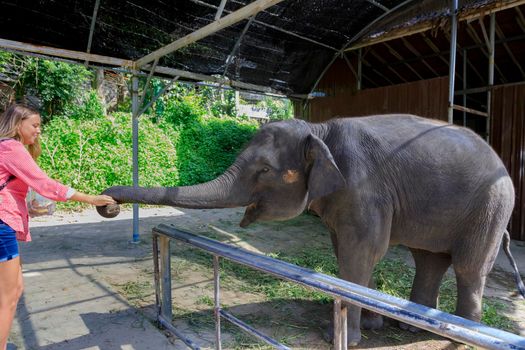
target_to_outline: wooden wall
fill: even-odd
[[[410,113],[429,118],[447,120],[448,90],[448,76],[379,88],[356,91],[352,88],[348,87],[335,90],[331,88],[326,89],[328,96],[310,100],[305,110],[296,104],[296,117],[313,122],[320,122],[336,116],[359,116],[390,113]]]
[[[525,192],[524,173],[525,157],[524,153],[525,147],[525,84],[520,85],[508,86],[498,86],[493,89],[491,108],[491,125],[490,140],[491,144],[502,159],[514,182],[516,193],[516,203],[509,230],[513,239],[521,240],[525,240]]]

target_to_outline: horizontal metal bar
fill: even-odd
[[[248,333],[269,344],[278,349],[288,350],[291,349],[260,332],[237,318],[231,314],[221,309],[219,312],[220,316],[239,327]]]
[[[429,331],[467,344],[493,349],[525,349],[525,338],[450,314],[376,291],[350,282],[323,274],[259,254],[251,252],[203,237],[179,230],[172,226],[161,224],[153,229],[153,234],[161,234],[176,239],[230,260],[265,272],[283,279],[295,282],[323,292],[334,297],[339,297],[344,301],[376,312]]]
[[[183,333],[179,332],[171,323],[163,317],[159,315],[158,318],[159,323],[182,341],[189,347],[195,350],[199,350],[202,349],[189,339],[185,337]]]
[[[238,88],[247,90],[260,92],[267,93],[280,94],[280,92],[276,91],[269,87],[262,86],[230,80],[225,78],[216,77],[203,74],[190,72],[186,71],[162,66],[157,66],[155,69],[155,73],[173,76],[179,76],[183,78],[201,81],[206,81],[213,82],[218,84],[230,86],[234,88]],[[145,66],[142,70],[150,71],[151,67]]]

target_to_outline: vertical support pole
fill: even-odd
[[[171,322],[172,318],[172,306],[171,283],[171,263],[170,240],[167,236],[160,236],[160,273],[161,277],[160,281],[162,294],[160,303],[161,307],[160,314],[166,321]]]
[[[467,96],[466,92],[467,86],[467,49],[463,49],[463,92],[462,96],[463,98],[463,102],[462,100],[463,107],[467,107]],[[466,127],[466,111],[463,111],[463,126]]]
[[[492,13],[490,17],[490,29],[489,38],[490,42],[489,53],[489,61],[488,80],[487,103],[487,114],[488,114],[486,122],[486,139],[488,143],[490,140],[490,136],[491,114],[491,102],[492,90],[494,83],[494,75],[495,53],[495,13]]]
[[[213,256],[214,280],[214,311],[216,331],[216,343],[215,348],[218,350],[222,350],[221,337],[221,332],[220,299],[220,280],[219,261],[219,257],[216,255]]]
[[[138,139],[139,119],[138,121],[139,114],[138,85],[138,78],[135,74],[132,78],[132,160],[133,166],[132,175],[133,187],[137,188],[139,184],[138,167]],[[133,238],[132,242],[136,244],[139,240],[139,208],[137,203],[133,203]]]
[[[453,111],[454,97],[455,75],[456,58],[457,40],[457,20],[458,0],[451,0],[451,35],[450,50],[449,73],[449,88],[448,111],[448,122],[453,125]]]
[[[334,301],[334,315],[333,313],[334,321],[334,350],[345,350],[348,348],[347,333],[347,306],[342,303],[341,299],[337,298]]]
[[[357,89],[359,92],[362,88],[362,50],[360,47],[358,50],[358,65],[357,70],[358,68],[357,75]]]

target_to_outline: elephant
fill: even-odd
[[[458,293],[455,314],[479,322],[481,315],[481,300],[487,275],[492,268],[502,241],[513,264],[519,291],[525,297],[525,288],[508,247],[509,236],[506,230],[514,205],[514,187],[505,166],[492,148],[477,134],[466,128],[408,114],[390,114],[358,117],[338,117],[323,123],[311,123],[296,119],[269,123],[262,126],[231,166],[215,180],[192,186],[168,187],[143,187],[115,186],[102,191],[120,203],[139,203],[190,208],[214,208],[247,207],[239,226],[245,227],[256,221],[290,219],[308,210],[314,211],[328,228],[342,279],[373,288],[372,274],[374,267],[392,245],[403,245],[409,249],[415,261],[416,273],[411,290],[410,301],[436,308],[439,288],[444,273],[452,266],[456,276]],[[348,344],[357,345],[361,338],[361,327],[373,330],[382,326],[382,316],[371,312],[362,312],[356,305],[348,305]],[[102,216],[110,217],[119,211],[110,206],[96,208]]]

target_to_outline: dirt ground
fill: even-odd
[[[132,253],[126,263],[100,264],[93,268],[92,278],[106,283],[114,292],[118,293],[154,324],[155,303],[151,241],[151,228],[161,223],[172,224],[182,230],[207,236],[251,251],[267,254],[282,252],[296,252],[306,248],[328,249],[331,245],[327,231],[315,216],[305,215],[287,222],[255,224],[244,230],[238,226],[243,214],[243,209],[199,210],[178,210],[171,208],[149,208],[141,212],[146,214],[140,223],[141,240],[139,244],[130,244],[131,232],[130,219],[125,219],[130,231],[123,232],[123,220],[118,218],[102,222],[94,211],[69,214],[60,213],[52,217],[36,219],[33,223],[34,242],[27,246],[29,259],[36,259],[37,255],[50,253],[59,248],[64,255],[81,253],[88,255],[95,252],[105,259],[121,255],[123,249]],[[322,338],[331,317],[331,305],[297,298],[293,296],[269,300],[261,293],[245,292],[236,281],[228,279],[221,282],[221,300],[223,308],[270,336],[295,349],[330,349],[331,345]],[[173,321],[176,327],[190,339],[203,348],[214,348],[214,328],[212,311],[213,295],[213,273],[205,255],[196,253],[185,244],[177,242],[172,245],[172,287],[174,316]],[[362,343],[355,349],[461,349],[465,346],[426,332],[415,334],[403,331],[388,322],[383,329],[376,331],[364,331]],[[507,307],[502,312],[510,318],[516,333],[525,334],[524,313],[525,303],[516,297],[512,277],[497,266],[489,278],[486,295],[496,298]],[[101,246],[91,239],[77,239],[70,241],[66,238],[56,238],[55,247],[44,249],[44,238],[39,237],[39,230],[53,220],[68,224],[61,229],[78,236],[89,225],[92,232],[108,232],[108,237]],[[223,321],[223,349],[264,349],[268,347]]]

